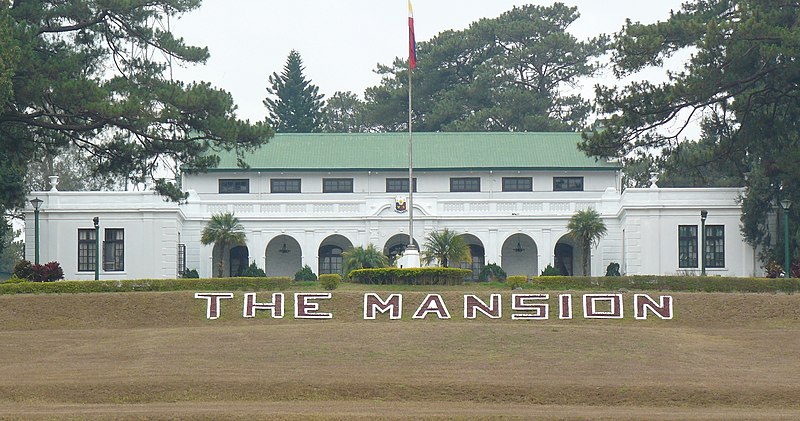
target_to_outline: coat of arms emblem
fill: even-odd
[[[398,213],[403,213],[407,211],[407,203],[404,197],[398,195],[395,199],[395,211]]]

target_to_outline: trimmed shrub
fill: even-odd
[[[528,283],[527,276],[523,275],[514,275],[508,277],[504,283],[512,289],[524,288],[522,287]]]
[[[379,285],[458,285],[463,284],[466,277],[470,276],[472,272],[467,269],[432,267],[427,267],[423,268],[395,268],[361,269],[355,270],[350,273],[350,278],[352,282],[357,283]]]
[[[34,275],[31,281],[38,282],[53,282],[64,278],[64,273],[58,262],[49,262],[43,265],[33,265],[33,269]]]
[[[319,282],[322,287],[327,290],[335,290],[339,286],[342,281],[341,275],[337,274],[323,274],[319,276]]]
[[[20,278],[15,275],[11,274],[13,275],[3,283],[10,284],[14,284],[18,283],[29,282],[29,280],[24,278]]]
[[[305,265],[302,269],[295,274],[294,279],[296,281],[317,282],[317,277],[309,266]]]
[[[607,267],[605,276],[609,277],[612,276],[621,276],[620,270],[620,265],[615,262],[611,262]]]
[[[262,277],[260,278],[266,277],[266,273],[253,262],[251,262],[249,266],[242,272],[241,276],[244,277]]]
[[[507,277],[506,272],[498,265],[494,263],[491,263],[484,266],[481,271],[479,275],[479,281],[483,282],[504,281]]]
[[[557,269],[552,266],[552,265],[548,264],[543,270],[540,275],[541,276],[562,276],[561,272]]]
[[[195,279],[199,278],[199,274],[197,270],[195,269],[186,269],[181,277],[181,278],[188,279]]]
[[[107,292],[158,291],[254,291],[284,290],[292,286],[292,279],[288,277],[275,277],[261,278],[236,277],[232,278],[175,279],[152,279],[105,281],[66,281],[39,283],[35,282],[25,282],[13,284],[4,283],[0,284],[0,294],[53,293],[84,293]]]
[[[32,280],[34,276],[33,265],[30,261],[23,259],[17,263],[14,267],[12,274],[17,277],[23,279]]]

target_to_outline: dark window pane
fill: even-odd
[[[103,271],[124,271],[124,229],[105,229],[105,240],[103,244]]]
[[[724,229],[724,225],[707,225],[706,227],[705,251],[706,265],[707,268],[725,268],[725,250]]]
[[[459,178],[450,178],[450,192],[480,192],[480,177],[463,177]]]
[[[553,177],[553,191],[584,191],[584,177]]]
[[[353,193],[353,178],[327,178],[323,180],[323,193]]]
[[[505,192],[532,192],[532,177],[502,177],[502,190]]]
[[[680,225],[678,228],[679,231],[678,236],[679,268],[698,268],[698,230],[696,225]]]
[[[78,229],[78,272],[91,272],[95,271],[96,265],[96,234],[95,229]]]
[[[386,178],[386,192],[393,193],[406,193],[409,191],[408,186],[408,178]],[[418,191],[417,190],[417,180],[418,179],[414,178],[414,192]]]
[[[271,193],[301,193],[301,179],[271,179]]]
[[[219,179],[219,194],[240,194],[249,193],[249,179]]]

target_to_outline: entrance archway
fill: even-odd
[[[328,274],[337,273],[343,276],[343,261],[342,254],[344,251],[353,247],[351,242],[345,237],[341,235],[333,235],[325,239],[320,246],[318,252],[319,263],[318,274]]]
[[[554,266],[565,276],[587,276],[583,272],[581,265],[582,253],[580,249],[572,238],[568,236],[563,236],[556,244],[554,251]],[[591,261],[589,261],[589,267],[591,267]]]
[[[471,263],[465,261],[459,263],[458,267],[465,269],[469,269],[472,271],[472,275],[468,277],[469,280],[476,281],[479,279],[479,275],[485,264],[485,250],[481,241],[475,236],[471,234],[462,234],[461,236],[469,247],[472,261]]]
[[[397,259],[405,250],[408,244],[408,234],[397,234],[388,239],[383,248],[383,253],[388,257],[390,266],[394,266]],[[414,243],[419,250],[419,245],[415,238]]]
[[[538,248],[535,242],[530,236],[521,233],[517,233],[508,237],[503,244],[501,251],[501,266],[508,276],[519,275],[536,276],[539,274],[538,263]]]
[[[302,269],[302,253],[300,245],[295,239],[287,235],[279,235],[272,239],[268,244],[265,251],[265,271],[267,276],[284,276],[293,277],[295,273]]]
[[[230,263],[229,267],[230,269],[230,276],[235,277],[241,276],[244,271],[249,265],[249,252],[247,246],[242,245],[233,247],[230,251],[229,259]]]

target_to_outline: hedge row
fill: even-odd
[[[613,277],[579,277],[542,276],[531,278],[524,288],[552,290],[619,290],[623,289],[634,290],[678,291],[689,292],[750,292],[754,293],[773,292],[785,292],[790,293],[800,291],[800,278],[760,278],[679,276],[635,276]]]
[[[76,293],[119,292],[144,291],[179,291],[183,290],[202,291],[217,291],[221,290],[232,291],[277,290],[288,289],[292,284],[293,280],[288,277],[270,277],[264,278],[236,277],[234,278],[175,279],[151,279],[108,281],[62,281],[43,283],[36,282],[0,283],[0,294]]]
[[[393,268],[361,269],[355,270],[350,273],[350,281],[363,284],[382,285],[460,285],[464,283],[465,278],[473,273],[469,270],[465,269],[430,267],[424,268]]]

